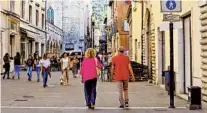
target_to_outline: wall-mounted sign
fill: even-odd
[[[160,4],[161,6],[161,12],[181,12],[182,11],[182,7],[181,0],[161,0]]]
[[[163,21],[172,21],[170,22],[180,21],[180,15],[168,14],[163,14]]]

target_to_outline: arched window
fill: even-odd
[[[51,9],[50,7],[47,11],[47,21],[49,21],[50,23],[51,19]]]
[[[51,23],[54,24],[54,11],[51,7]]]
[[[48,10],[47,11],[47,18],[48,22],[52,23],[53,25],[54,23],[54,11],[51,6],[50,6]]]

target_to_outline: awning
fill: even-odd
[[[40,36],[37,35],[37,34],[30,32],[27,31],[27,37],[34,39]]]
[[[22,28],[21,27],[21,32],[24,32],[28,35],[26,36],[34,40],[35,40],[35,39],[40,37],[39,33],[36,33],[32,31]]]

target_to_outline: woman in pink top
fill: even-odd
[[[87,105],[89,109],[94,109],[95,105],[96,95],[96,87],[97,83],[98,69],[102,68],[100,63],[96,58],[96,53],[94,49],[90,48],[88,50],[87,48],[85,55],[85,59],[83,60],[80,72],[80,74],[82,77],[82,81],[84,84],[84,88],[86,104]]]

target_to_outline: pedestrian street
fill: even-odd
[[[85,105],[84,92],[80,77],[76,78],[73,78],[71,73],[70,76],[69,85],[65,86],[59,85],[60,72],[52,72],[52,77],[48,79],[48,88],[42,88],[42,81],[37,83],[36,78],[36,73],[33,72],[32,82],[28,82],[26,72],[21,72],[20,80],[17,79],[13,80],[1,80],[2,95],[1,96],[1,107],[2,113],[206,113],[202,110],[191,111],[186,108],[187,102],[179,98],[175,97],[175,109],[169,109],[169,97],[166,91],[158,86],[144,82],[135,82],[129,84],[129,108],[125,109],[120,109],[119,106],[117,87],[116,82],[98,82],[97,91],[97,99],[96,103],[95,110],[89,110]]]

